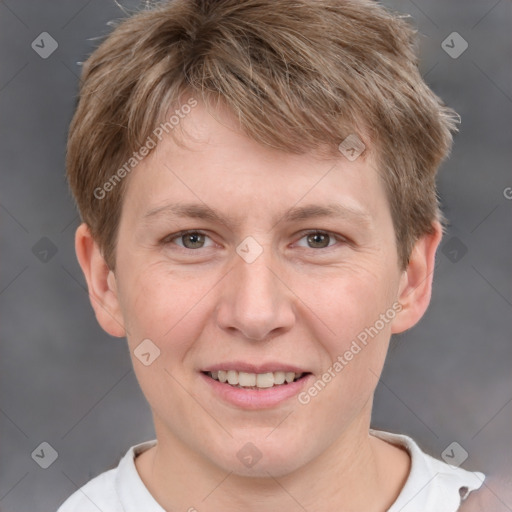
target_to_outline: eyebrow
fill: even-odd
[[[288,223],[315,218],[324,217],[329,217],[342,219],[359,224],[364,227],[370,227],[372,218],[369,213],[364,210],[350,206],[337,203],[330,204],[322,205],[312,204],[299,207],[292,207],[287,211],[273,219],[273,225],[282,222]],[[239,226],[240,222],[223,216],[222,214],[204,204],[198,203],[176,203],[165,205],[148,210],[142,217],[144,223],[151,222],[152,219],[162,217],[195,218],[220,223],[232,228]]]

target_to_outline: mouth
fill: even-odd
[[[219,400],[237,409],[260,410],[283,406],[288,403],[314,380],[314,375],[303,367],[277,361],[267,361],[260,364],[240,360],[220,363],[199,369],[199,374],[206,387],[208,399]]]
[[[251,390],[262,390],[287,386],[304,379],[312,373],[308,372],[302,372],[298,373],[290,371],[279,371],[260,373],[252,373],[234,370],[218,370],[216,371],[202,371],[203,374],[212,379],[223,384],[227,384],[232,387],[237,388]]]

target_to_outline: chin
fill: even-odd
[[[281,477],[291,473],[299,468],[305,463],[303,449],[304,443],[291,444],[282,442],[276,437],[277,443],[270,442],[264,437],[268,435],[268,432],[263,435],[248,436],[244,434],[244,441],[234,441],[223,453],[215,455],[209,454],[213,462],[224,470],[239,476],[258,478]]]

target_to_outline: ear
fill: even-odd
[[[122,337],[126,336],[122,312],[119,301],[115,275],[108,267],[97,244],[93,238],[87,225],[83,222],[77,229],[75,235],[75,249],[78,260],[87,282],[90,300],[99,324],[109,334],[116,337]]]
[[[433,224],[434,230],[432,234],[425,235],[418,240],[413,248],[407,268],[403,272],[400,282],[398,300],[402,308],[392,323],[392,334],[400,333],[414,326],[423,316],[430,302],[436,251],[442,237],[442,226],[436,220]]]

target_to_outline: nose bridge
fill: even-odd
[[[264,248],[254,240],[246,239],[237,248],[237,253],[234,259],[234,267],[224,285],[218,316],[219,325],[225,329],[235,329],[243,333],[245,337],[252,339],[263,339],[269,336],[272,331],[289,328],[294,318],[292,307],[286,288],[277,276],[276,262],[269,246]]]

